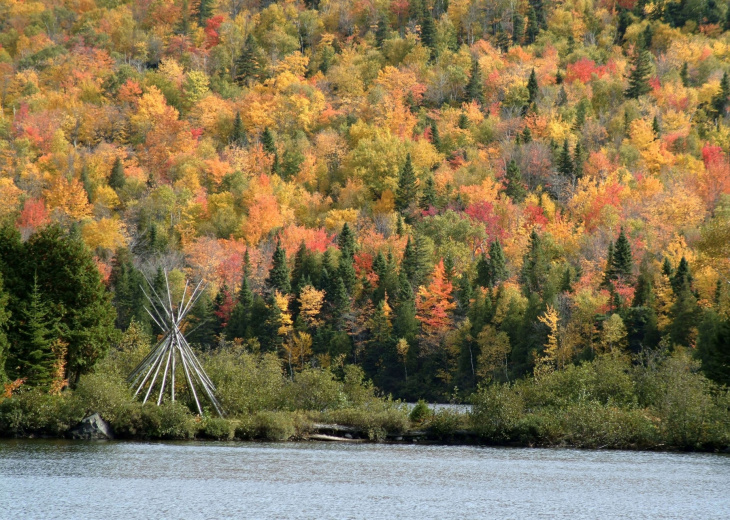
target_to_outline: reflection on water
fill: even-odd
[[[480,519],[484,518],[659,519],[730,519],[730,458],[722,455],[398,445],[298,443],[286,444],[228,443],[96,443],[22,440],[0,442],[0,518],[27,519],[135,518],[195,519],[199,518],[304,519]]]

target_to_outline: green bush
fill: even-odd
[[[52,396],[37,389],[27,389],[19,392],[12,397],[0,401],[0,435],[7,436],[21,436],[40,435],[61,436],[83,419],[84,413],[67,392],[59,396]]]
[[[203,422],[201,432],[206,438],[218,440],[233,440],[238,425],[238,421],[217,417],[208,417]]]
[[[295,424],[293,414],[286,412],[277,412],[263,411],[258,413],[254,416],[253,429],[254,433],[253,438],[271,441],[286,441],[296,434]]]
[[[518,424],[523,418],[525,405],[523,397],[516,386],[505,385],[494,385],[480,388],[472,397],[472,410],[469,416],[473,430],[486,441],[499,442],[511,439]]]
[[[342,383],[336,380],[333,374],[328,370],[309,368],[295,375],[294,382],[289,385],[288,390],[289,397],[288,401],[290,410],[301,410],[322,411],[344,407],[347,403],[347,396],[344,392]]]
[[[454,410],[446,409],[442,409],[435,412],[427,422],[426,425],[428,432],[432,435],[440,439],[446,439],[453,436],[457,431],[466,429],[468,425],[469,419],[468,415]]]
[[[408,414],[405,406],[387,401],[383,405],[368,407],[351,407],[333,410],[323,413],[322,418],[325,422],[351,426],[365,432],[370,440],[383,440],[387,434],[397,434],[406,431],[409,425]]]
[[[409,414],[409,418],[411,422],[418,424],[429,418],[433,415],[433,411],[428,407],[427,403],[423,400],[419,400]]]
[[[137,402],[130,403],[111,425],[117,435],[121,437],[153,439],[180,440],[194,438],[199,429],[199,423],[186,406],[178,401],[174,402],[166,402],[159,406],[149,402],[143,405]]]
[[[122,379],[101,373],[94,373],[83,376],[73,394],[73,398],[76,402],[78,407],[83,410],[84,414],[99,413],[107,422],[115,423],[120,419],[120,415],[127,413],[127,409],[134,400],[128,385]]]

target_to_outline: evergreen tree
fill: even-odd
[[[111,173],[108,182],[109,186],[115,190],[118,190],[123,188],[126,182],[126,178],[123,164],[119,157],[117,157],[112,167]]]
[[[631,279],[633,268],[633,261],[631,249],[629,242],[625,235],[623,228],[622,227],[613,249],[612,266],[613,275],[616,277],[620,277],[627,281]]]
[[[520,281],[524,294],[529,297],[534,294],[538,295],[542,293],[545,288],[550,268],[550,263],[547,250],[542,239],[533,228],[529,240],[528,251],[524,256],[522,269],[520,273]]]
[[[52,349],[53,342],[58,338],[57,321],[52,315],[48,307],[48,303],[41,293],[36,274],[33,278],[33,284],[26,303],[20,313],[18,342],[10,349],[7,364],[7,371],[11,379],[26,378],[26,383],[30,386],[49,387],[52,379],[53,366],[55,362],[55,356]]]
[[[351,260],[354,256],[356,244],[356,240],[354,234],[351,229],[348,223],[344,223],[341,231],[338,237],[338,246],[343,256],[348,256]]]
[[[671,284],[676,296],[686,287],[691,287],[692,281],[692,277],[690,273],[689,265],[685,257],[683,255],[676,270],[671,277]]]
[[[113,301],[116,312],[116,327],[120,330],[127,330],[132,321],[136,322],[146,331],[151,331],[150,320],[144,308],[147,302],[141,287],[146,287],[146,282],[141,272],[134,266],[131,254],[125,247],[116,252],[112,265],[109,282],[114,292]]]
[[[709,378],[722,385],[730,386],[730,320],[726,319],[722,320],[714,311],[708,311],[700,327],[697,345],[697,352],[702,364],[702,370]]]
[[[538,94],[539,88],[534,67],[531,72],[527,83],[528,97],[528,104],[531,104],[537,100],[537,96]]]
[[[513,22],[512,39],[514,44],[519,45],[524,37],[525,27],[525,21],[523,16],[517,11],[513,16]]]
[[[462,112],[459,117],[458,121],[458,125],[459,129],[465,130],[469,128],[470,124],[469,120],[465,113]]]
[[[438,128],[436,121],[432,118],[429,123],[431,135],[431,142],[436,150],[440,150],[442,145]]]
[[[476,282],[479,286],[484,287],[492,287],[491,268],[490,261],[485,253],[481,253],[476,265],[477,276],[476,277]]]
[[[5,382],[7,379],[5,368],[6,361],[9,349],[9,344],[6,332],[11,316],[11,312],[6,308],[8,307],[9,295],[4,289],[2,273],[0,273],[0,382]]]
[[[429,271],[429,264],[424,242],[420,235],[417,235],[413,241],[409,235],[403,257],[401,267],[402,273],[403,271],[412,287],[420,287]]]
[[[235,59],[235,80],[238,84],[243,85],[247,84],[249,80],[255,79],[261,74],[261,59],[259,46],[251,33],[249,33],[239,56]]]
[[[607,287],[613,287],[613,282],[616,278],[614,267],[614,244],[609,241],[606,262],[606,266],[604,272],[602,283],[602,286]]]
[[[651,49],[652,44],[653,40],[654,30],[650,22],[646,27],[641,36],[641,43],[646,50]]]
[[[468,102],[475,101],[478,103],[483,105],[485,103],[484,86],[481,70],[478,60],[474,57],[472,59],[472,65],[469,80],[466,86],[465,99]]]
[[[680,70],[680,78],[682,83],[684,87],[689,87],[690,81],[688,69],[688,63],[684,62],[681,69]],[[730,10],[727,11],[730,13]]]
[[[350,311],[350,301],[347,289],[344,282],[341,277],[335,275],[331,300],[332,304],[331,315],[333,326],[338,330],[342,330],[344,327],[344,321]]]
[[[406,211],[416,200],[417,194],[417,181],[410,154],[407,154],[405,163],[399,174],[397,190],[395,196],[395,206],[398,211],[402,213]]]
[[[625,35],[627,29],[631,25],[632,21],[628,11],[624,9],[622,9],[619,14],[617,21],[616,40],[618,44],[623,44]]]
[[[252,329],[251,316],[254,300],[254,295],[249,286],[248,277],[244,274],[240,288],[238,292],[236,304],[234,307],[226,327],[226,335],[231,341],[235,338],[246,339],[252,337],[253,332]]]
[[[507,166],[505,177],[507,182],[504,193],[512,199],[515,203],[519,203],[523,201],[527,194],[527,191],[522,181],[521,171],[515,160],[510,160]]]
[[[212,16],[213,6],[213,0],[200,0],[198,8],[198,20],[201,27],[205,25],[208,19]]]
[[[271,132],[267,126],[261,134],[261,140],[262,146],[265,152],[271,154],[276,154],[277,150],[274,138]]]
[[[661,130],[657,116],[654,116],[652,123],[652,129],[655,136],[655,139],[657,139],[662,136],[661,135]]]
[[[569,147],[568,141],[569,140],[565,139],[560,154],[559,154],[557,163],[558,171],[560,174],[567,178],[573,178],[574,172],[574,168]]]
[[[508,275],[506,267],[506,259],[501,245],[498,239],[496,239],[490,244],[489,255],[490,260],[489,265],[490,273],[489,277],[492,285],[496,285],[507,279]]]
[[[531,4],[528,10],[528,20],[526,33],[527,41],[530,44],[534,43],[536,40],[540,30],[539,24],[536,11]]]
[[[712,100],[712,106],[717,117],[724,117],[728,104],[728,99],[730,96],[730,79],[727,71],[725,71],[721,80],[720,87],[720,91]]]
[[[632,60],[632,67],[628,79],[629,85],[624,94],[628,99],[636,99],[652,90],[649,84],[649,78],[652,70],[650,54],[646,49],[638,48]]]
[[[378,22],[376,31],[375,35],[377,46],[382,49],[383,44],[387,37],[388,31],[388,26],[385,18],[381,18]]]
[[[433,57],[436,53],[436,28],[431,12],[424,8],[422,19],[421,17],[421,29],[420,36],[422,44],[430,50],[430,55]]]
[[[338,278],[343,282],[348,294],[353,294],[357,278],[353,263],[353,257],[345,252],[340,257],[338,271],[337,269]]]
[[[245,146],[246,142],[246,135],[241,116],[238,110],[234,119],[233,127],[231,135],[231,142],[238,146]]]
[[[532,140],[532,136],[530,128],[526,126],[523,131],[522,134],[522,141],[524,144],[528,144],[533,141]]]
[[[687,277],[683,277],[681,285],[676,290],[675,294],[676,296],[675,301],[670,310],[670,315],[671,323],[669,327],[669,332],[671,340],[673,344],[688,347],[692,346],[693,340],[697,326],[700,322],[701,318],[701,310],[697,303],[697,299],[691,289],[689,281]]]
[[[437,196],[434,179],[431,175],[426,180],[422,195],[419,202],[419,207],[425,211],[437,206]]]
[[[574,170],[573,174],[576,180],[582,178],[583,174],[583,162],[584,164],[583,149],[581,144],[579,140],[574,148],[573,157],[573,162]]]
[[[290,271],[287,263],[286,252],[281,246],[280,242],[278,242],[272,259],[272,267],[265,282],[271,291],[277,290],[283,294],[289,294],[291,291]]]

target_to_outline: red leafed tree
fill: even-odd
[[[699,179],[698,191],[706,203],[708,208],[714,208],[721,195],[730,193],[730,163],[720,147],[707,144],[703,147],[702,152],[703,159],[706,171],[704,176]]]
[[[484,224],[488,240],[490,243],[496,239],[504,240],[506,235],[506,230],[501,224],[499,215],[495,212],[493,203],[486,201],[479,201],[467,207],[465,213],[471,218]]]
[[[226,327],[236,303],[233,293],[226,285],[221,290],[221,297],[220,302],[213,313],[221,320],[222,327]]]
[[[439,346],[443,337],[452,327],[451,311],[456,307],[452,294],[453,287],[446,277],[443,259],[435,266],[429,285],[419,287],[416,304],[417,318],[421,322],[423,353],[429,353]]]
[[[31,198],[26,201],[17,221],[17,227],[22,230],[26,230],[32,232],[38,228],[43,226],[49,222],[48,212],[46,208],[45,201],[41,198]]]

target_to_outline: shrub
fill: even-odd
[[[294,382],[288,387],[290,410],[302,410],[323,411],[344,406],[347,402],[347,397],[342,388],[342,383],[336,380],[333,374],[328,370],[310,368],[296,374]]]
[[[83,376],[74,392],[73,397],[79,407],[85,414],[98,413],[107,421],[113,424],[119,420],[120,416],[126,413],[128,407],[133,401],[133,396],[127,384],[121,379],[104,374],[93,373]]]
[[[410,421],[414,423],[419,424],[433,415],[433,411],[428,407],[427,403],[423,400],[419,400],[411,411],[409,415]]]
[[[449,409],[442,409],[435,412],[427,422],[427,428],[429,433],[440,439],[445,439],[453,436],[456,431],[465,429],[468,425],[468,416],[464,413]]]
[[[26,389],[0,402],[0,435],[12,436],[47,435],[61,436],[83,419],[84,413],[70,397],[70,393],[64,393],[58,396],[52,396],[38,389]]]
[[[469,416],[473,429],[479,436],[488,441],[499,442],[512,438],[514,430],[523,417],[524,411],[524,402],[523,397],[516,386],[504,385],[496,385],[480,388],[472,397],[472,410]]]
[[[218,440],[233,440],[238,425],[238,421],[217,417],[208,417],[203,421],[202,430],[201,429],[203,435],[208,438]]]
[[[296,432],[293,415],[287,412],[278,412],[262,411],[255,415],[253,424],[254,438],[270,441],[284,441],[289,439],[294,436]]]

